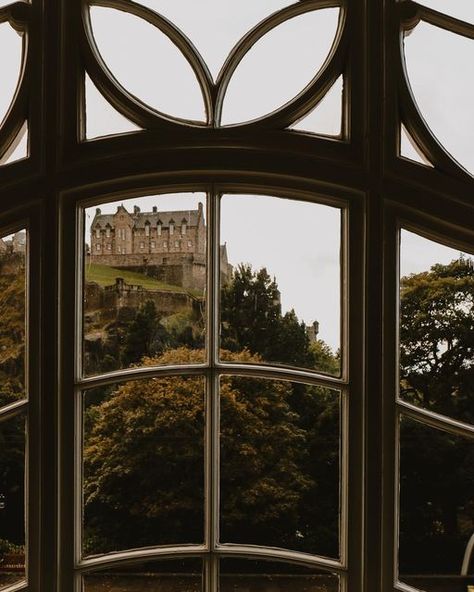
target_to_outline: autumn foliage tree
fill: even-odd
[[[160,379],[129,381],[104,395],[102,402],[90,406],[86,412],[84,454],[84,492],[86,532],[89,549],[94,552],[164,543],[203,542],[203,501],[204,383],[201,377],[165,377]],[[302,469],[305,452],[305,437],[290,406],[291,389],[288,383],[235,377],[221,379],[222,511],[228,531],[236,538],[251,532],[262,540],[273,536],[275,545],[295,536],[298,524],[298,506],[305,491],[312,486],[311,479]],[[181,348],[166,352],[159,358],[145,358],[141,363],[146,366],[170,363],[195,363],[201,361],[199,351]],[[243,350],[237,357],[241,362],[257,362],[261,359]]]

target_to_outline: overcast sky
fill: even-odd
[[[264,197],[233,196],[224,199],[222,210],[222,242],[227,241],[230,263],[249,262],[256,268],[264,266],[277,277],[284,309],[294,308],[302,320],[320,322],[321,336],[334,348],[339,347],[339,269],[340,213],[336,208]],[[338,9],[325,9],[294,18],[267,34],[246,56],[231,81],[224,106],[224,123],[236,123],[264,115],[293,97],[309,82],[328,54],[337,26]],[[112,9],[94,8],[92,12],[94,30],[100,51],[114,75],[131,92],[150,105],[168,114],[202,121],[204,117],[203,101],[194,74],[178,50],[164,35],[141,20]],[[474,172],[474,108],[474,42],[421,23],[406,39],[407,68],[414,95],[427,121],[440,140],[465,167]],[[292,2],[288,0],[142,0],[143,4],[158,11],[179,26],[195,45],[215,78],[230,50],[242,35],[263,18]],[[21,39],[8,24],[0,25],[0,54],[9,58],[1,60],[0,120],[5,113],[13,95],[20,65]],[[87,133],[90,138],[134,129],[133,125],[111,109],[89,81],[87,85]],[[446,262],[459,255],[457,251],[438,246],[408,234],[403,237],[402,272],[407,273],[422,271],[436,262]],[[336,135],[340,130],[342,85],[340,79],[321,105],[297,125],[298,129]],[[161,209],[186,209],[195,207],[205,196],[180,197],[133,199],[126,205],[131,209],[136,202],[144,210],[156,205]],[[424,4],[474,23],[474,0],[424,0]],[[404,144],[407,156],[417,157],[409,144]]]

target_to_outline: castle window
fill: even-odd
[[[109,250],[110,251],[112,247],[112,246],[109,242],[107,245],[107,250]]]
[[[100,229],[98,226],[96,229],[96,238],[98,238],[99,240],[100,236]]]
[[[186,222],[183,222],[182,226],[181,227],[181,233],[182,235],[186,235],[187,230],[187,226]]]
[[[172,235],[174,234],[174,223],[172,222],[170,222],[169,227],[169,234]]]
[[[156,245],[155,242],[156,241],[151,241],[151,248],[154,249]]]
[[[145,236],[147,236],[147,238],[150,234],[150,224],[147,222],[145,225]]]
[[[176,249],[177,248],[180,246],[180,241],[175,241],[174,245]]]
[[[162,232],[162,223],[160,222],[158,222],[157,227],[157,235],[160,236],[161,236]]]
[[[187,246],[189,247],[187,248],[192,248],[193,244],[192,241],[188,241]]]
[[[145,244],[144,242],[140,242],[140,246],[139,244],[140,249],[144,249],[145,245]]]
[[[109,238],[110,238],[111,231],[109,226],[107,226],[106,229],[106,237]]]
[[[96,246],[96,251],[100,251],[101,250],[101,246],[102,245],[98,244]]]
[[[163,241],[163,247],[165,250],[168,246],[168,245],[167,241]]]

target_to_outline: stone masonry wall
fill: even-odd
[[[153,300],[160,315],[167,316],[185,310],[201,306],[201,300],[184,293],[160,290],[147,290],[139,286],[127,284],[121,278],[117,278],[116,284],[103,288],[93,281],[85,284],[85,312],[96,310],[101,310],[103,317],[115,318],[118,310],[127,308],[136,310],[147,301]]]

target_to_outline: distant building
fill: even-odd
[[[151,212],[142,212],[138,206],[134,206],[133,212],[129,212],[123,205],[118,206],[115,214],[102,214],[100,208],[96,208],[96,213],[91,225],[90,249],[88,254],[89,262],[144,272],[162,281],[187,288],[204,289],[206,280],[206,228],[204,218],[203,204],[199,203],[197,210],[161,211],[155,206]],[[222,276],[221,280],[225,283],[231,277],[232,269],[228,262],[226,246],[222,245],[220,251]]]
[[[307,327],[307,334],[310,341],[311,342],[315,342],[318,340],[319,328],[319,323],[318,321],[314,321],[313,323],[308,326]]]
[[[0,253],[15,253],[26,254],[26,231],[20,231],[16,233],[9,239],[0,239]]]

